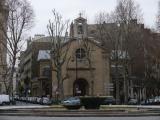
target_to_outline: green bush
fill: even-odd
[[[102,97],[92,96],[83,96],[85,97],[80,97],[81,102],[82,104],[85,108],[86,109],[99,109],[101,104],[102,104],[106,97]]]
[[[61,101],[59,100],[55,100],[53,99],[51,100],[53,105],[57,105],[61,104]]]

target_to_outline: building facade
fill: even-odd
[[[49,96],[47,95],[51,96],[52,95],[51,90],[52,92],[52,87],[51,66],[50,54],[50,50],[39,50],[38,55],[37,61],[38,63],[38,68],[37,66],[38,73],[38,77],[32,79],[31,82],[31,87],[32,95],[35,96]]]
[[[113,95],[116,99],[116,86],[117,82],[115,81],[118,81],[119,87],[119,95],[121,103],[125,102],[124,101],[125,96],[127,96],[127,101],[131,98],[135,98],[136,99],[140,102],[140,101],[153,96],[159,96],[160,94],[160,89],[158,86],[160,85],[159,72],[159,57],[160,51],[159,47],[160,43],[160,34],[147,28],[142,24],[138,23],[137,20],[131,20],[130,25],[131,28],[133,29],[134,33],[128,35],[130,36],[126,47],[127,49],[128,58],[126,59],[125,57],[126,51],[122,51],[126,48],[124,47],[125,43],[120,43],[119,41],[118,46],[122,48],[116,50],[119,55],[116,56],[121,57],[117,59],[119,60],[113,59],[112,58],[112,54],[114,49],[113,44],[109,42],[111,37],[104,34],[108,34],[116,40],[114,42],[120,38],[122,37],[120,35],[118,39],[116,39],[116,35],[115,32],[119,33],[118,29],[121,29],[121,25],[117,25],[116,23],[107,23],[103,22],[102,24],[94,24],[88,25],[88,36],[90,36],[101,42],[101,44],[105,46],[109,50],[110,56],[110,66],[111,80],[113,84]],[[124,62],[126,62],[128,67],[127,68],[127,76],[124,81]],[[115,68],[116,64],[118,64],[117,73]],[[124,44],[120,46],[119,44]]]
[[[99,42],[93,39],[88,37],[87,30],[88,29],[87,20],[83,18],[80,16],[79,18],[75,19],[74,23],[71,24],[70,33],[70,39],[63,47],[66,51],[66,47],[70,46],[68,50],[66,59],[62,67],[62,76],[67,76],[63,83],[64,95],[65,97],[70,96],[105,96],[110,95],[111,91],[107,88],[110,83],[110,76],[109,57],[107,51],[101,46]],[[52,73],[52,81],[53,79],[52,86],[52,91],[53,97],[59,94],[60,93],[57,93],[56,89],[58,85],[57,80],[56,73],[54,70]],[[54,69],[54,64],[53,67]]]
[[[7,63],[6,64],[7,57],[6,59],[7,53],[5,46],[7,43],[4,36],[3,32],[5,32],[1,29],[3,25],[4,28],[4,24],[5,26],[7,20],[8,10],[6,6],[5,5],[5,0],[1,0],[0,3],[0,94],[5,93],[6,91],[4,83],[5,78],[4,78],[6,73]],[[6,81],[5,81],[6,83],[8,82]]]
[[[51,43],[48,37],[46,37],[43,35],[35,35],[35,36],[32,40],[28,40],[27,47],[27,49],[25,51],[21,52],[20,58],[19,69],[19,75],[20,73],[19,79],[22,85],[24,90],[23,91],[21,94],[26,96],[26,95],[30,94],[34,96],[39,96],[44,95],[41,93],[43,93],[40,88],[43,86],[40,86],[40,85],[42,78],[49,79],[48,82],[50,79],[51,78],[44,78],[46,77],[46,76],[42,76],[41,72],[42,66],[43,64],[50,64],[49,59],[43,59],[45,60],[39,58],[39,56],[41,53],[41,51],[50,50],[51,46]],[[51,65],[47,65],[49,66]],[[50,77],[49,75],[48,77]]]
[[[131,59],[132,54],[128,53],[124,51],[120,51],[119,61],[115,61],[112,57],[113,48],[110,52],[107,48],[110,44],[108,46],[104,46],[103,41],[98,40],[97,35],[98,31],[97,30],[98,25],[94,24],[87,24],[87,20],[80,16],[71,23],[70,28],[70,35],[68,40],[64,43],[62,51],[67,50],[67,56],[65,61],[62,67],[62,77],[65,78],[62,83],[65,97],[70,96],[106,96],[110,95],[116,97],[116,82],[117,78],[119,82],[119,95],[121,103],[124,103],[124,99],[127,93],[127,98],[135,98],[139,100],[139,101],[151,96],[154,93],[155,89],[151,84],[145,85],[154,81],[150,80],[153,79],[159,80],[159,73],[160,69],[159,64],[159,34],[156,34],[145,28],[143,24],[139,24],[134,20],[133,24],[139,27],[141,32],[140,32],[143,37],[142,42],[144,46],[144,49],[139,49],[134,56],[134,59]],[[54,69],[54,59],[50,60],[51,58],[50,53],[51,47],[51,41],[49,37],[40,36],[36,36],[31,42],[28,42],[28,46],[26,50],[21,54],[20,61],[20,80],[24,82],[24,94],[27,95],[29,90],[32,96],[43,96],[50,95],[54,98],[61,94],[57,91],[58,85],[57,75]],[[124,82],[124,60],[129,64],[127,65],[128,72]],[[114,23],[107,23],[105,27],[117,29]],[[115,70],[115,63],[118,62],[118,75],[116,75]],[[160,91],[158,87],[156,87],[156,91],[159,91],[155,94],[159,95]],[[129,58],[124,57],[127,53]],[[146,95],[149,90],[151,92]],[[135,45],[134,40],[132,45]],[[158,62],[154,62],[155,59]],[[152,88],[152,91],[149,89]],[[69,47],[69,49],[65,49]],[[154,47],[154,49],[151,48]],[[159,86],[159,84],[156,85]]]

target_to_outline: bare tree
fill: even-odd
[[[48,31],[52,46],[51,49],[51,53],[52,69],[56,74],[57,83],[57,87],[55,92],[57,99],[63,99],[64,96],[63,85],[64,80],[67,79],[67,75],[64,76],[63,72],[63,66],[65,63],[65,62],[69,61],[69,58],[67,56],[68,51],[70,47],[70,44],[66,42],[68,42],[68,37],[67,33],[69,21],[64,21],[62,20],[62,16],[57,12],[54,9],[53,12],[53,20],[49,20],[49,24],[47,26]],[[64,46],[65,44],[65,48]]]
[[[159,60],[160,58],[159,54],[160,56],[160,51],[159,47],[160,45],[159,36],[158,34],[160,33],[153,33],[155,34],[151,33],[151,34],[147,32],[149,34],[144,38],[146,38],[145,41],[144,47],[145,52],[144,56],[145,54],[145,72],[144,70],[145,76],[145,84],[144,84],[146,88],[146,97],[148,98],[152,96],[156,96],[160,94],[159,84],[160,76],[159,77],[160,73],[160,64]]]
[[[23,35],[24,33],[25,32],[31,28],[33,24],[33,20],[34,16],[33,10],[30,4],[27,0],[7,0],[6,5],[7,3],[8,9],[8,13],[7,24],[7,28],[3,23],[6,21],[2,21],[0,24],[1,27],[0,28],[3,32],[5,39],[6,39],[6,43],[4,42],[2,42],[3,46],[7,49],[7,51],[9,58],[8,58],[10,63],[8,67],[10,68],[9,81],[9,93],[12,94],[13,94],[13,76],[15,69],[16,64],[19,52],[20,52],[22,45],[24,41]]]
[[[112,62],[111,64],[115,66],[115,73],[114,77],[116,86],[116,100],[117,104],[119,103],[120,95],[120,82],[118,76],[119,76],[119,72],[118,67],[120,64],[119,60],[121,55],[121,50],[120,52],[121,47],[121,43],[119,37],[120,39],[119,25],[120,24],[116,23],[115,14],[114,12],[110,13],[99,13],[99,14],[96,18],[98,34],[96,36],[97,38],[108,51],[109,51],[110,55],[110,59]]]
[[[127,89],[130,69],[130,63],[135,57],[137,50],[135,49],[139,49],[142,42],[141,40],[142,38],[140,30],[141,26],[137,25],[137,22],[140,23],[142,19],[141,11],[140,10],[139,5],[138,5],[132,0],[117,0],[117,5],[114,12],[107,14],[102,13],[100,14],[98,19],[99,21],[97,25],[98,33],[100,37],[98,39],[103,42],[101,43],[107,47],[110,52],[111,58],[114,63],[115,69],[116,92],[116,99],[119,100],[120,96],[120,85],[119,87],[120,82],[118,77],[119,73],[123,75],[125,103],[127,103],[128,99],[128,87]],[[123,65],[123,70],[119,71],[118,65]]]
[[[116,23],[120,24],[120,38],[119,38],[121,42],[121,50],[123,54],[123,59],[122,63],[123,67],[123,71],[124,87],[124,102],[127,103],[128,101],[128,89],[130,72],[130,63],[135,56],[134,56],[137,51],[136,50],[134,47],[136,46],[140,46],[141,44],[141,37],[138,35],[142,35],[140,33],[140,27],[137,25],[136,24],[141,22],[142,18],[141,11],[138,4],[137,4],[132,0],[119,0],[116,8],[115,13]],[[133,45],[133,43],[137,44],[135,45]],[[132,42],[133,40],[134,42]]]
[[[86,57],[86,61],[88,62],[89,72],[90,70],[90,75],[92,79],[91,84],[91,94],[93,97],[94,93],[94,75],[93,64],[92,60],[93,62],[93,56],[92,58],[93,51],[93,47],[90,43],[90,40],[87,38],[83,38],[82,36],[82,42],[81,40],[82,44],[82,47],[85,49],[86,53],[85,51]]]

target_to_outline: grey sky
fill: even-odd
[[[30,34],[33,36],[35,34],[47,34],[47,31],[46,26],[48,22],[48,21],[52,16],[51,10],[55,8],[59,13],[63,15],[63,18],[68,19],[71,21],[76,18],[81,11],[85,11],[88,21],[88,23],[93,23],[95,18],[95,14],[101,11],[105,11],[108,12],[113,11],[116,5],[116,0],[30,0],[35,12],[36,17],[35,22],[35,27],[32,29]],[[139,3],[143,13],[145,26],[149,27],[153,27],[155,22],[155,18],[157,13],[158,4],[158,0],[134,0],[138,3]]]

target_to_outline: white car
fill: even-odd
[[[41,102],[41,98],[39,96],[36,100],[36,103],[40,104]]]
[[[40,101],[40,104],[44,105],[48,105],[52,104],[52,101],[47,97],[42,97]]]
[[[160,96],[156,96],[154,100],[154,102],[160,102]]]
[[[1,96],[0,94],[0,105],[5,105],[5,104],[9,105],[10,103],[10,99],[9,95],[2,94]]]
[[[71,98],[64,99],[61,103],[64,105],[81,105],[81,102],[79,98],[77,97],[69,97]]]

